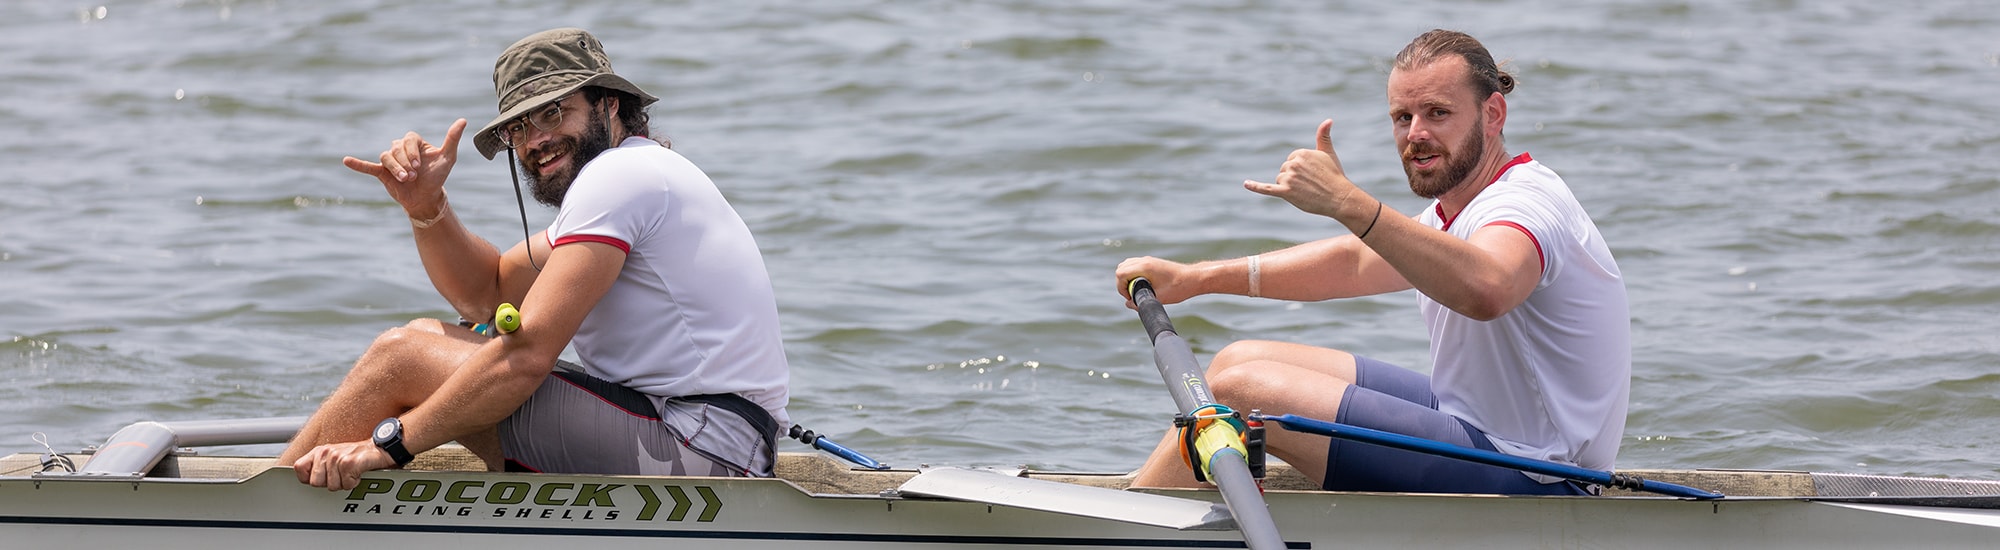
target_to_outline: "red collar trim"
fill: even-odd
[[[1489,185],[1497,181],[1507,172],[1513,167],[1533,161],[1529,153],[1525,152],[1512,159],[1501,167],[1494,177],[1492,181],[1489,181]]]
[[[1525,152],[1510,160],[1499,169],[1488,185],[1496,182],[1513,167],[1533,161],[1529,153]],[[1442,202],[1438,201],[1434,206],[1434,210],[1443,222],[1441,229],[1448,231],[1456,217],[1447,217],[1442,209]]]

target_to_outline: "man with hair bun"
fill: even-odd
[[[1432,375],[1333,349],[1273,341],[1238,341],[1217,352],[1206,377],[1219,402],[1238,410],[1306,416],[1599,470],[1612,470],[1624,429],[1630,382],[1630,320],[1622,276],[1602,236],[1560,176],[1525,153],[1510,156],[1503,147],[1508,95],[1516,84],[1479,41],[1459,31],[1434,30],[1419,36],[1397,55],[1387,83],[1392,131],[1412,192],[1434,202],[1415,216],[1400,215],[1355,185],[1345,174],[1328,136],[1331,119],[1318,125],[1316,148],[1293,151],[1271,183],[1244,181],[1250,191],[1283,199],[1302,211],[1335,219],[1353,233],[1240,259],[1184,264],[1150,257],[1126,259],[1115,270],[1121,293],[1132,278],[1146,276],[1164,304],[1213,293],[1303,301],[1369,296],[1415,288],[1431,340]],[[1575,495],[1595,492],[1578,483],[1501,468],[1291,431],[1269,430],[1268,449],[1330,490]],[[1134,486],[1191,486],[1196,482],[1179,452],[1180,439],[1169,434],[1135,476]]]

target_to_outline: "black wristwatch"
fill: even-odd
[[[373,443],[391,457],[398,467],[405,466],[415,458],[404,445],[402,424],[398,418],[391,417],[383,420],[375,428],[373,434]]]

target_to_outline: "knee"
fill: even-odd
[[[401,327],[403,329],[413,330],[423,332],[437,334],[444,334],[446,330],[445,324],[441,320],[434,318],[420,318],[413,320]]]
[[[418,335],[424,333],[421,329],[404,326],[390,329],[377,336],[354,366],[353,374],[374,377],[387,376],[403,369],[392,368],[411,355],[418,345],[417,341]]]
[[[1273,392],[1284,392],[1285,388],[1275,386],[1272,377],[1263,375],[1266,367],[1273,364],[1252,361],[1233,365],[1220,370],[1212,369],[1206,380],[1210,389],[1217,401],[1234,408],[1247,412],[1252,408],[1265,408],[1274,399]]]
[[[378,335],[370,345],[369,353],[390,352],[407,349],[415,345],[415,339],[425,331],[414,321],[404,326],[389,329]]]
[[[1241,365],[1270,359],[1274,355],[1273,342],[1257,340],[1244,340],[1231,343],[1216,354],[1207,370],[1207,375],[1212,378]]]

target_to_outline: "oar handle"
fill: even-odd
[[[1158,299],[1150,282],[1145,277],[1136,277],[1128,282],[1128,291],[1138,312],[1141,321],[1151,339],[1157,340],[1162,332],[1176,332],[1163,305]]]

